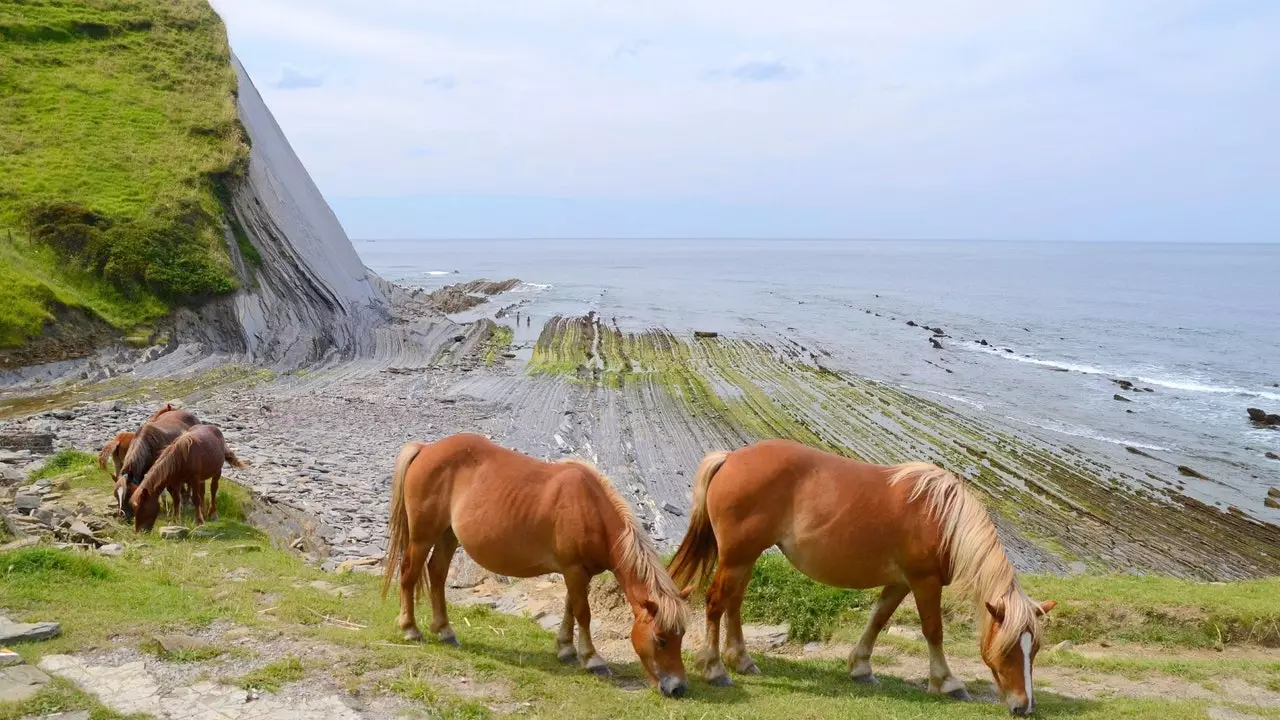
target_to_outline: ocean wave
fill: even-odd
[[[531,283],[522,281],[507,292],[514,293],[523,293],[542,292],[553,288],[554,286],[550,284]]]
[[[986,406],[982,403],[963,397],[924,388],[915,388],[904,386],[906,389],[918,392],[923,392],[947,398],[960,403],[971,406],[979,410],[986,410]]]
[[[1142,383],[1181,391],[1217,394],[1228,394],[1280,401],[1280,393],[1234,386],[1223,386],[1211,385],[1191,379],[1151,377],[1132,372],[1102,368],[1094,366],[1066,361],[1040,359],[1006,352],[997,348],[969,343],[964,348],[1019,362],[1093,375],[1101,375],[1119,378],[1133,378]]]
[[[1034,427],[1048,431],[1075,437],[1081,437],[1116,445],[1133,447],[1146,450],[1172,452],[1170,448],[1107,436],[1087,427],[1054,422],[1042,423],[1035,422],[1011,416],[1005,418]]]
[[[421,273],[430,276],[444,276],[454,274],[450,271],[431,270]]]

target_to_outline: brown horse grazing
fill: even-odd
[[[167,403],[145,421],[133,437],[124,456],[122,464],[118,466],[115,487],[115,494],[119,506],[126,519],[131,519],[133,510],[129,499],[161,452],[185,431],[199,423],[198,418],[188,411],[174,408]],[[175,486],[169,490],[176,508],[181,506],[182,488]]]
[[[227,446],[220,430],[214,425],[198,424],[186,431],[165,448],[132,494],[130,500],[134,513],[135,530],[141,532],[150,531],[159,512],[159,495],[167,489],[172,495],[181,487],[187,487],[195,501],[197,524],[203,524],[206,514],[203,504],[206,478],[211,480],[211,494],[207,514],[210,519],[216,518],[216,497],[223,464],[227,463],[237,468],[247,467]],[[180,504],[175,503],[173,516],[180,517]]]
[[[822,584],[848,588],[884,587],[870,621],[849,659],[850,676],[856,681],[874,683],[870,659],[877,636],[908,592],[915,597],[930,655],[929,691],[967,699],[965,685],[950,673],[942,648],[941,588],[949,583],[972,595],[980,620],[981,653],[1013,715],[1029,715],[1034,709],[1031,667],[1041,641],[1041,618],[1056,602],[1034,603],[1021,588],[984,507],[957,477],[927,462],[887,466],[865,464],[789,441],[768,440],[731,452],[711,453],[704,458],[695,475],[691,524],[669,568],[676,583],[704,585],[714,570],[706,599],[707,634],[698,660],[706,678],[715,685],[731,685],[719,652],[720,616],[727,614],[724,661],[742,673],[759,673],[744,646],[740,611],[755,561],[767,548],[776,545],[799,571]]]
[[[395,465],[391,499],[390,532],[383,585],[384,599],[397,568],[400,576],[401,610],[398,623],[408,640],[423,639],[415,620],[415,594],[429,591],[432,607],[431,629],[444,643],[459,644],[446,614],[445,581],[453,555],[459,543],[479,566],[501,575],[524,577],[562,573],[567,587],[565,609],[556,642],[559,659],[567,663],[578,659],[587,670],[606,677],[611,671],[595,650],[590,633],[589,583],[592,577],[607,570],[615,575],[635,617],[630,637],[647,679],[666,696],[682,697],[688,688],[680,652],[686,616],[684,600],[627,503],[597,469],[582,461],[545,462],[499,446],[476,434],[457,434],[432,443],[410,442],[402,448]],[[575,618],[580,632],[574,649]]]

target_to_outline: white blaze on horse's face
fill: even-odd
[[[1031,665],[1033,636],[1030,632],[1025,632],[1021,635],[1020,644],[1023,655],[1024,671],[1024,680],[1027,699],[1027,705],[1029,709],[1034,709],[1034,703],[1032,683]]]

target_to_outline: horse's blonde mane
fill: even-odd
[[[149,493],[154,493],[157,487],[163,487],[172,475],[180,469],[181,463],[185,462],[189,454],[191,446],[197,441],[197,437],[189,429],[176,439],[160,453],[159,457],[145,475],[140,485],[140,489],[144,489]]]
[[[1013,567],[1002,547],[995,528],[985,508],[957,476],[932,464],[921,462],[912,462],[896,466],[889,480],[890,486],[911,479],[914,483],[907,502],[914,502],[922,496],[929,505],[930,515],[938,525],[943,551],[950,557],[951,583],[961,591],[969,593],[973,599],[984,639],[989,632],[993,619],[985,604],[1004,605],[1004,620],[994,641],[995,650],[1002,654],[1010,650],[1024,632],[1031,632],[1036,641],[1040,641],[1039,607],[1027,595],[1018,582]]]
[[[600,482],[616,511],[623,521],[623,530],[617,541],[619,560],[624,570],[629,570],[644,584],[658,609],[656,623],[662,631],[684,632],[687,619],[685,603],[647,534],[644,530],[629,504],[600,470],[585,460],[571,458],[558,461],[561,464],[574,465],[588,472]]]

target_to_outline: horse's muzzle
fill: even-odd
[[[1015,703],[1011,703],[1008,705],[1010,713],[1014,716],[1019,717],[1026,717],[1033,714],[1035,707],[1033,703],[1028,702],[1023,704]]]
[[[687,682],[676,677],[672,676],[666,676],[660,681],[659,686],[660,690],[664,696],[680,699],[687,694],[688,687]]]

